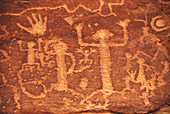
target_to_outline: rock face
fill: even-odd
[[[3,0],[0,3],[0,68],[0,111],[4,113],[33,112],[41,112],[62,113],[106,110],[123,113],[144,113],[155,110],[161,106],[169,103],[169,97],[170,93],[169,89],[169,49],[168,51],[169,25],[168,8],[170,2],[165,0],[74,0],[24,0],[12,0],[9,2]]]

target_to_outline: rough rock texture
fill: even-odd
[[[144,113],[155,110],[161,106],[169,103],[170,88],[169,83],[169,50],[168,46],[169,34],[169,9],[170,5],[168,0],[1,0],[0,3],[0,111],[6,113],[33,112],[70,113],[70,112],[97,111],[103,110],[107,111],[126,113]]]

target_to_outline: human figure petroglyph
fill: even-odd
[[[81,59],[80,59],[78,64],[81,65],[82,65],[82,67],[76,70],[73,71],[76,72],[81,72],[86,69],[89,68],[90,68],[91,64],[92,66],[93,60],[89,58],[89,54],[90,56],[91,54],[96,52],[96,50],[91,48],[89,49],[91,50],[83,50],[83,46],[82,48],[81,46],[79,50],[78,48],[76,52],[83,54],[85,56]]]
[[[151,26],[154,30],[160,32],[158,31],[163,31],[168,29],[169,28],[170,28],[169,24],[168,26],[168,22],[166,22],[166,20],[162,17],[164,16],[159,16],[161,15],[153,17],[150,23]]]
[[[66,43],[62,42],[59,38],[59,40],[51,40],[47,41],[46,45],[44,46],[45,52],[45,53],[50,55],[54,55],[56,56],[56,60],[58,69],[57,80],[58,78],[57,90],[68,90],[67,82],[66,78],[67,80],[67,74],[69,74],[73,72],[75,65],[75,61],[74,56],[70,53],[67,52],[68,47]],[[70,56],[72,59],[72,63],[73,61],[72,65],[68,71],[66,70],[67,68],[66,69],[65,57],[66,55]],[[48,50],[50,45],[51,46],[53,47],[53,50],[50,51]]]
[[[47,24],[46,26],[47,22],[47,16],[45,16],[44,21],[44,23],[42,18],[40,13],[39,15],[38,13],[38,16],[39,18],[36,17],[36,14],[32,13],[33,20],[28,16],[27,17],[28,20],[32,27],[33,28],[29,28],[25,27],[19,23],[17,23],[17,27],[18,26],[22,29],[28,32],[33,35],[42,35],[46,32],[47,28]],[[35,23],[35,25],[33,22],[34,19]]]
[[[103,85],[103,89],[106,90],[113,90],[111,81],[110,76],[111,68],[110,47],[119,46],[125,46],[127,44],[128,38],[128,33],[126,27],[127,29],[128,23],[131,21],[128,19],[123,20],[125,21],[120,21],[120,22],[116,24],[120,25],[123,29],[124,35],[123,39],[123,43],[112,43],[108,42],[108,39],[111,37],[113,37],[113,35],[109,30],[103,29],[100,30],[95,33],[92,37],[93,39],[98,40],[101,42],[97,44],[98,43],[87,43],[83,42],[82,38],[82,34],[81,32],[83,28],[83,24],[81,23],[75,26],[76,31],[77,29],[78,41],[79,45],[84,46],[94,46],[99,47],[100,53],[100,57],[101,73]]]
[[[125,67],[124,68],[127,72],[128,74],[129,75],[124,78],[126,86],[126,89],[125,87],[124,91],[127,90],[132,90],[130,91],[135,92],[135,90],[131,88],[130,84],[129,82],[131,81],[135,83],[141,83],[141,85],[140,90],[144,90],[146,91],[142,92],[142,96],[140,97],[144,98],[145,104],[148,105],[149,105],[150,102],[149,102],[148,98],[152,96],[153,95],[149,93],[149,92],[157,88],[155,87],[158,86],[158,87],[166,84],[166,83],[163,79],[163,77],[164,73],[163,75],[164,70],[163,69],[162,74],[159,74],[159,73],[155,71],[155,67],[149,65],[145,63],[145,59],[140,57],[140,55],[142,55],[146,57],[151,60],[153,59],[152,57],[141,51],[138,51],[133,55],[129,53],[126,53],[127,63]],[[129,63],[133,60],[137,60],[136,61],[138,64],[138,73],[137,70],[130,70],[131,67],[132,69],[131,63]],[[145,72],[148,72],[146,71],[151,71],[154,73],[150,74],[150,78],[148,80],[146,77]],[[167,73],[167,62],[161,62],[166,64],[164,66],[164,69],[166,69],[165,73]],[[161,80],[159,81],[164,83],[160,83],[160,86],[159,83],[156,85],[156,81],[160,82],[158,81]],[[154,75],[158,75],[158,79],[156,76]],[[147,95],[149,96],[146,96]]]
[[[22,64],[22,66],[21,70],[19,70],[17,74],[18,78],[18,81],[21,87],[21,89],[23,92],[24,93],[28,96],[32,98],[41,98],[46,96],[46,93],[44,91],[39,94],[41,95],[35,95],[31,93],[28,91],[27,90],[25,86],[25,84],[28,84],[33,82],[31,81],[26,82],[28,83],[24,83],[23,80],[22,73],[25,71],[29,71],[29,69],[31,73],[35,71],[41,71],[40,64],[35,62],[36,56],[36,52],[42,51],[41,50],[41,44],[42,42],[41,37],[38,41],[38,49],[35,48],[36,44],[35,42],[31,41],[27,42],[27,48],[29,49],[23,49],[22,47],[22,43],[23,43],[20,39],[18,42],[20,51],[28,52],[27,53],[27,62]],[[40,80],[36,80],[37,84],[39,85],[41,85],[41,83],[39,84],[38,81]],[[40,60],[41,62],[41,57]]]
[[[1,49],[0,48],[0,53],[2,53],[2,55],[0,55],[0,62],[4,62],[9,60],[10,58],[7,52]]]
[[[35,63],[35,51],[39,49],[35,49],[34,46],[36,45],[35,42],[31,41],[26,43],[28,44],[27,45],[28,49],[23,49],[22,46],[22,42],[20,39],[18,42],[20,51],[27,51],[28,53],[27,59],[27,63],[30,64],[30,65]]]
[[[83,41],[82,36],[82,32],[81,32],[83,28],[83,24],[81,23],[75,26],[75,28],[77,32],[78,38],[78,42],[80,46],[92,46],[97,47],[99,48],[100,56],[100,65],[101,69],[100,69],[102,80],[102,89],[94,92],[90,95],[84,99],[82,100],[80,104],[84,104],[84,102],[87,102],[92,105],[92,103],[88,102],[89,99],[96,94],[100,92],[102,92],[105,100],[105,104],[102,106],[100,107],[105,107],[108,103],[109,101],[107,97],[112,94],[115,93],[121,93],[113,90],[111,79],[111,62],[110,47],[123,46],[125,46],[126,45],[129,38],[128,35],[127,29],[128,23],[131,21],[128,19],[126,19],[122,21],[118,21],[120,22],[116,24],[120,25],[123,29],[123,31],[124,35],[122,41],[124,42],[120,43],[114,43],[109,41],[109,38],[114,36],[115,35],[108,30],[104,29],[102,29],[98,30],[95,34],[92,35],[92,37],[94,40],[98,40],[101,42],[97,43],[87,43]]]
[[[27,63],[23,63],[22,66],[22,68],[18,73],[19,84],[21,85],[21,90],[29,97],[36,99],[45,97],[47,93],[51,92],[54,88],[54,90],[63,91],[68,91],[72,92],[73,95],[78,95],[83,97],[83,95],[76,92],[75,91],[68,88],[67,79],[67,75],[72,73],[74,72],[75,62],[75,58],[73,54],[69,52],[67,52],[68,47],[66,43],[62,42],[59,38],[59,40],[46,40],[45,47],[44,45],[44,49],[42,49],[42,44],[44,42],[41,37],[38,40],[38,47],[39,48],[35,49],[36,43],[31,41],[26,43],[28,44],[27,45],[28,49],[23,49],[22,46],[22,41],[18,41],[19,47],[21,51],[25,51],[28,52],[27,59]],[[55,62],[52,64],[57,64],[55,68],[52,69],[55,70],[56,70],[57,74],[56,76],[58,81],[58,83],[51,83],[48,89],[46,86],[46,85],[43,84],[43,81],[45,81],[45,79],[37,79],[32,81],[22,82],[24,81],[22,76],[23,74],[22,73],[26,71],[31,71],[32,73],[37,72],[39,72],[40,74],[44,71],[42,71],[43,67],[52,67],[50,62]],[[38,85],[43,87],[43,91],[37,95],[35,95],[28,91],[27,90],[25,86],[25,84],[31,84]],[[67,70],[65,60],[65,56],[69,56],[71,58],[72,62],[72,64],[68,70],[67,72]],[[56,56],[56,61],[54,61],[48,56]],[[35,59],[39,59],[40,60],[39,62],[41,63],[37,63],[36,64]],[[46,74],[48,75],[50,72]],[[30,76],[32,76],[31,73]],[[41,64],[41,69],[40,67]]]

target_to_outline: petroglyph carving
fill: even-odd
[[[101,17],[102,16],[108,16],[112,15],[117,16],[114,12],[113,14],[112,6],[117,5],[124,5],[125,0],[119,0],[115,2],[106,0],[100,0],[100,7],[99,8]],[[109,11],[110,13],[106,15],[101,14],[102,8],[104,5],[108,5]]]
[[[131,21],[128,19],[123,20],[125,21],[120,21],[118,24],[123,27],[124,36],[123,40],[124,42],[119,44],[115,43],[112,43],[108,42],[108,39],[111,37],[113,37],[113,35],[109,30],[103,29],[102,29],[98,31],[94,34],[93,34],[92,38],[96,40],[99,40],[100,42],[99,44],[95,43],[87,43],[83,42],[82,38],[82,34],[81,32],[83,28],[83,24],[81,23],[75,26],[75,28],[77,31],[78,39],[78,43],[82,46],[95,46],[99,47],[100,53],[100,57],[101,73],[103,85],[103,89],[106,90],[113,90],[111,81],[110,76],[111,66],[110,53],[110,49],[108,48],[115,46],[125,46],[128,40],[128,35],[126,27],[129,25],[127,24]]]
[[[16,24],[22,29],[28,32],[33,35],[43,35],[45,32],[47,28],[46,24],[47,22],[47,16],[45,16],[44,21],[44,23],[42,18],[40,13],[39,15],[38,13],[38,16],[39,18],[36,17],[36,14],[32,13],[33,20],[28,16],[27,17],[28,20],[32,27],[33,28],[29,28],[25,27],[19,23]],[[35,23],[35,25],[33,22],[34,19]]]
[[[42,98],[46,96],[46,95],[45,91],[46,93],[45,88],[43,88],[43,92],[40,93],[40,95],[34,95],[33,93],[29,92],[25,86],[27,84],[31,83],[35,84],[40,85],[42,86],[41,81],[38,80],[34,81],[30,81],[26,83],[27,82],[22,82],[24,81],[22,75],[24,71],[30,71],[28,70],[31,69],[31,72],[36,71],[40,71],[38,70],[37,70],[39,66],[36,66],[36,64],[29,66],[31,65],[27,66],[27,64],[23,64],[22,67],[21,71],[20,69],[18,73],[17,72],[18,80],[18,81],[21,87],[21,89],[23,92],[24,93],[29,97],[36,99],[38,98]],[[24,67],[28,67],[29,69],[24,69],[26,68]]]
[[[28,11],[33,10],[53,10],[63,8],[69,13],[74,13],[77,9],[82,8],[83,8],[88,11],[92,13],[97,13],[102,16],[105,17],[113,15],[116,16],[118,15],[116,14],[112,11],[112,6],[116,5],[120,6],[118,5],[124,5],[125,1],[126,0],[117,0],[113,2],[113,1],[104,0],[100,0],[100,4],[98,8],[97,9],[93,9],[92,11],[92,9],[85,6],[81,4],[76,7],[75,9],[71,10],[68,8],[66,4],[55,7],[38,7],[28,8],[18,13],[4,13],[0,14],[0,16],[6,15],[19,16],[23,14]],[[102,13],[102,8],[104,5],[108,5],[110,13],[106,15],[102,14],[101,11]]]
[[[73,24],[75,19],[71,16],[69,17],[64,18],[64,19],[71,27]]]
[[[10,57],[9,56],[7,52],[3,50],[0,49],[0,62],[4,62],[8,60],[9,60]],[[1,54],[2,54],[2,55],[1,56]]]
[[[5,85],[7,85],[7,80],[4,74],[2,73],[0,73],[0,75],[3,81],[3,85],[1,85],[0,86],[1,87]]]
[[[36,45],[35,42],[31,41],[26,43],[28,44],[27,45],[28,49],[23,49],[22,46],[22,42],[20,39],[18,42],[20,51],[27,51],[28,52],[27,61],[28,64],[31,65],[35,63],[35,51],[39,50],[37,49],[35,49],[34,46]]]
[[[78,93],[73,90],[68,88],[67,79],[67,75],[72,73],[74,72],[75,64],[75,58],[73,54],[68,52],[67,53],[68,48],[67,44],[61,41],[61,39],[43,41],[42,38],[39,38],[38,41],[38,49],[36,49],[34,48],[36,44],[37,43],[30,41],[31,42],[27,42],[27,45],[28,49],[23,49],[22,46],[22,41],[18,41],[20,51],[26,51],[28,52],[27,59],[27,63],[23,63],[22,65],[22,69],[19,71],[17,76],[18,76],[20,87],[21,85],[21,90],[29,97],[36,99],[45,97],[47,93],[51,92],[53,89],[59,91],[68,91],[72,92],[73,95],[83,96],[83,95]],[[43,80],[46,80],[47,77],[42,77],[42,79],[39,79],[37,76],[37,79],[31,81],[31,80],[26,81],[28,82],[24,82],[23,76],[23,72],[30,72],[30,77],[35,75],[31,75],[31,73],[37,72],[38,74],[36,75],[40,75],[43,71],[42,72],[43,67],[50,67],[52,68],[54,66],[51,64],[57,64],[56,67],[52,69],[55,70],[56,70],[57,74],[56,76],[57,80],[57,82],[55,83],[51,83],[49,88],[45,87],[47,86],[43,84]],[[28,89],[24,86],[28,84],[32,84],[43,87],[43,91],[37,95],[34,94],[27,90]],[[67,56],[68,56],[71,58],[72,62],[72,64],[68,70],[68,72],[66,67],[65,58]],[[51,58],[51,56],[55,56],[56,60],[54,62]],[[39,59],[39,62],[41,63],[37,63],[36,64],[35,59]],[[42,43],[45,42],[46,42],[43,49],[42,47]],[[41,69],[40,67],[41,64]],[[49,74],[48,72],[47,75]]]
[[[89,56],[90,55],[93,53],[97,52],[96,51],[95,49],[90,48],[90,50],[83,50],[83,49],[81,46],[79,50],[78,48],[76,52],[80,53],[84,55],[84,58],[80,59],[78,64],[81,66],[79,69],[73,71],[76,72],[81,72],[86,69],[90,68],[91,64],[92,66],[93,60],[94,59],[90,59]]]
[[[22,43],[23,43],[20,39],[18,42],[20,51],[28,52],[27,53],[27,63],[23,63],[22,65],[22,69],[20,70],[19,71],[17,75],[18,77],[19,83],[21,87],[21,90],[27,95],[32,98],[40,98],[45,97],[46,93],[44,92],[43,92],[39,95],[35,95],[29,92],[24,85],[30,83],[32,83],[32,81],[30,81],[26,83],[23,82],[22,72],[23,73],[25,71],[30,71],[32,73],[35,71],[41,71],[40,64],[35,62],[35,58],[37,57],[36,53],[40,51],[41,51],[41,44],[42,42],[41,37],[38,41],[38,49],[33,48],[36,46],[36,43],[32,41],[28,42],[27,43],[27,48],[29,49],[23,49],[22,47]],[[38,79],[36,82],[36,84],[43,86],[42,85]],[[42,66],[44,65],[42,61],[43,61],[41,57],[39,57]],[[45,90],[44,87],[43,89]]]
[[[151,42],[149,43],[154,42],[158,42],[159,40],[155,35],[148,32],[149,28],[148,25],[147,12],[146,10],[145,12],[145,19],[139,19],[135,18],[135,21],[143,22],[144,23],[144,27],[142,27],[143,33],[143,34],[139,39],[140,43],[144,44],[144,39],[146,41],[147,40]]]
[[[88,89],[87,88],[88,83],[88,79],[86,78],[82,78],[80,83],[79,86],[84,90]]]
[[[155,68],[154,67],[147,64],[146,64],[144,59],[139,57],[141,55],[142,55],[150,59],[151,60],[152,58],[150,56],[143,52],[139,51],[137,51],[133,56],[129,53],[126,53],[127,63],[125,67],[124,66],[124,70],[125,68],[128,74],[129,75],[125,77],[126,89],[124,90],[131,90],[134,92],[135,92],[131,87],[129,83],[131,81],[133,81],[135,83],[140,83],[142,84],[140,88],[140,90],[144,90],[145,88],[145,92],[141,93],[143,94],[144,101],[146,105],[149,105],[150,103],[148,98],[151,96],[153,96],[148,92],[151,90],[157,89],[156,88],[156,82],[155,84],[156,79],[158,81],[165,82],[161,84],[163,85],[157,85],[157,86],[161,86],[166,84],[167,83],[163,80],[163,76],[162,75],[157,78],[154,73],[158,74],[155,72],[154,72],[150,75],[151,77],[150,79],[146,79],[146,77],[145,72],[150,71],[155,71]],[[131,66],[132,68],[130,61],[135,60],[138,64],[139,65],[138,74],[137,74],[137,70],[130,70]],[[164,68],[167,69],[167,63]],[[165,71],[166,73],[168,72],[166,71]],[[135,76],[137,75],[137,77]]]
[[[151,27],[156,31],[161,31],[165,30],[169,28],[168,22],[166,22],[164,18],[161,16],[157,16],[153,17],[150,23]]]
[[[147,42],[156,42],[157,46],[156,44],[157,49],[156,53],[155,53],[153,58],[152,61],[155,60],[159,53],[160,52],[162,51],[167,58],[169,58],[168,51],[160,42],[159,44],[160,39],[158,39],[155,35],[148,32],[149,28],[147,25],[148,24],[147,19],[147,10],[145,13],[145,20],[141,19],[135,19],[135,21],[139,21],[144,23],[144,25],[146,26],[142,27],[143,31],[143,35],[139,38],[139,40],[143,45],[144,41],[142,40],[147,40]],[[161,16],[157,16],[153,18],[152,17],[151,25],[154,30],[159,31],[165,30],[168,29],[168,26],[161,29],[160,28],[156,29],[155,22],[157,18],[161,18]],[[162,23],[163,20],[160,21],[162,22],[157,23],[157,25],[159,24],[160,27],[165,26],[164,23],[163,21]]]
[[[0,28],[6,33],[1,35],[0,34],[0,38],[2,38],[9,35],[9,33],[6,29],[6,25],[2,25],[2,27],[0,24]]]
[[[67,74],[69,74],[73,72],[75,66],[75,62],[74,57],[71,53],[66,52],[68,48],[67,44],[63,42],[59,39],[60,40],[51,40],[47,41],[47,42],[44,48],[45,49],[45,53],[50,55],[54,55],[56,56],[56,60],[58,68],[58,72],[57,79],[58,79],[57,90],[68,90],[67,82],[66,78],[67,80]],[[66,67],[65,58],[66,55],[70,56],[72,59],[72,63],[73,61],[72,65],[68,71],[66,71]],[[49,51],[49,47],[50,46],[54,49]]]
[[[158,74],[158,78],[157,79],[158,83],[158,87],[165,85],[166,85],[167,82],[163,79],[165,74],[167,74],[169,71],[169,62],[167,61],[163,61],[161,62],[164,66],[164,69],[163,69],[161,74]]]
[[[152,61],[156,60],[159,53],[162,52],[163,52],[165,56],[169,59],[169,56],[167,48],[160,43],[158,41],[156,47],[157,47],[157,51],[156,51],[152,60]]]

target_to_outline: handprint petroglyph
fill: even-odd
[[[47,21],[47,16],[44,17],[44,23],[42,18],[40,13],[39,15],[38,13],[38,17],[37,19],[36,14],[32,13],[32,16],[33,20],[28,16],[27,17],[28,20],[32,27],[33,28],[29,28],[25,27],[19,23],[16,24],[22,29],[28,32],[33,35],[42,35],[46,32],[47,26],[46,27]],[[33,21],[34,19],[35,23],[33,23]]]

